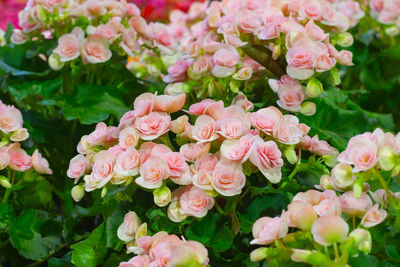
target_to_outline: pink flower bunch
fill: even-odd
[[[285,156],[281,151],[289,150],[295,152],[294,148],[303,149],[309,128],[292,115],[284,115],[273,106],[250,112],[255,106],[242,95],[237,96],[229,107],[224,107],[223,102],[206,99],[191,105],[186,111],[194,120],[194,124],[190,123],[187,114],[172,120],[170,114],[181,110],[185,103],[185,94],[173,96],[144,93],[134,101],[134,110],[127,112],[121,119],[118,127],[110,126],[100,123],[96,126],[95,131],[83,137],[78,145],[79,154],[71,160],[67,175],[77,183],[82,176],[86,192],[102,188],[105,194],[108,184],[129,184],[134,178],[136,185],[153,191],[154,201],[160,207],[168,206],[168,215],[171,220],[177,222],[184,220],[187,216],[204,217],[213,206],[217,195],[228,197],[240,194],[246,183],[245,167],[248,172],[260,172],[272,183],[279,183],[282,177],[281,169]],[[334,149],[325,142],[314,137],[306,149],[318,155],[331,155]],[[169,140],[169,132],[176,134],[176,141],[180,146],[177,152]],[[171,192],[168,186],[169,181],[180,187]]]
[[[345,242],[353,238],[355,234],[361,232],[368,237],[367,240],[355,240],[353,244],[357,250],[367,253],[371,250],[371,237],[369,233],[365,228],[370,228],[383,222],[387,216],[387,210],[380,208],[379,202],[374,205],[368,194],[363,192],[360,198],[356,198],[351,190],[341,195],[337,196],[336,192],[332,190],[326,190],[322,192],[314,190],[309,190],[295,195],[292,201],[288,206],[287,211],[283,211],[281,216],[272,218],[268,217],[262,217],[255,222],[252,230],[254,238],[250,244],[268,245],[277,240],[281,240],[287,246],[291,246],[293,241],[299,236],[297,232],[292,232],[288,234],[289,227],[300,229],[302,231],[310,231],[314,241],[320,245],[328,247],[335,244]],[[306,259],[316,251],[302,250],[306,247],[299,249],[296,244],[293,250],[292,261],[310,263]],[[261,260],[268,256],[267,254],[261,255],[262,249],[258,249],[253,251],[251,256],[252,260],[257,261]],[[353,231],[349,234],[350,226],[346,220],[353,221]],[[363,246],[359,243],[369,241],[368,247]],[[360,220],[360,227],[356,228],[355,220]],[[299,255],[301,251],[309,251],[307,253]]]
[[[372,17],[379,21],[381,23],[390,26],[385,29],[388,34],[392,35],[396,35],[399,33],[400,19],[399,21],[400,11],[400,2],[395,0],[369,0],[370,13]]]
[[[202,244],[196,241],[190,241],[182,240],[175,235],[170,235],[166,232],[161,231],[156,233],[152,236],[147,236],[147,224],[145,223],[141,224],[140,220],[135,212],[130,211],[126,214],[123,222],[118,229],[118,237],[126,243],[128,253],[132,252],[139,255],[132,258],[127,262],[122,262],[118,265],[121,267],[146,267],[157,266],[161,267],[172,266],[208,266],[208,251]]]
[[[5,105],[0,100],[0,133],[1,137],[0,148],[0,171],[8,167],[12,170],[19,172],[24,172],[32,169],[39,174],[52,174],[52,170],[49,168],[49,164],[45,158],[43,158],[36,148],[32,156],[28,155],[26,151],[21,146],[19,142],[25,141],[29,136],[27,129],[23,128],[23,119],[20,111],[13,106]]]

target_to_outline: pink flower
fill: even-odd
[[[61,6],[63,4],[64,0],[37,0],[37,3],[44,7],[45,8],[49,11],[51,11],[55,8],[57,8]]]
[[[139,133],[137,129],[132,127],[128,127],[121,130],[121,132],[119,134],[119,145],[124,148],[127,149],[130,147],[136,147],[139,141]]]
[[[286,214],[289,226],[292,227],[296,227],[300,229],[305,231],[309,231],[311,229],[312,225],[318,217],[318,216],[311,203],[306,202],[299,200],[295,200],[293,201],[288,206],[288,210]]]
[[[8,147],[8,153],[10,158],[9,167],[14,170],[22,172],[26,171],[30,169],[32,165],[31,161],[31,157],[22,149],[20,148],[20,144],[18,143],[14,143]]]
[[[92,147],[104,144],[107,138],[107,125],[103,122],[101,122],[96,125],[95,131],[88,135],[86,139],[86,142]]]
[[[372,202],[370,198],[366,193],[362,193],[360,198],[356,198],[354,195],[353,191],[349,191],[339,196],[339,198],[341,206],[343,212],[351,216],[355,216],[362,217],[371,207],[372,209]]]
[[[192,104],[189,108],[189,112],[190,114],[198,116],[206,114],[208,110],[211,107],[219,106],[218,107],[217,109],[219,110],[224,108],[224,104],[223,101],[219,101],[217,102],[211,99],[204,99],[198,103]]]
[[[150,262],[149,257],[146,255],[140,255],[132,258],[127,262],[121,262],[118,267],[148,267]]]
[[[212,175],[213,170],[214,171],[215,167],[218,162],[218,158],[213,154],[206,154],[197,159],[194,165],[195,173],[193,176],[193,184],[198,187],[205,190],[212,190],[213,188],[211,183]]]
[[[162,78],[165,83],[182,82],[184,81],[187,75],[188,68],[189,68],[192,63],[191,59],[184,60],[186,59],[180,59],[174,64],[168,67],[168,74],[167,76],[163,76]]]
[[[95,161],[93,166],[89,184],[95,187],[96,188],[100,188],[109,182],[114,175],[114,167],[116,160],[115,156],[110,153],[110,152],[103,150],[98,153],[95,157]]]
[[[0,149],[0,170],[2,170],[6,168],[10,162],[10,157],[8,153],[7,152],[7,148],[4,148]]]
[[[354,65],[352,61],[353,56],[352,52],[345,50],[343,50],[339,52],[339,53],[336,57],[336,59],[338,63],[346,66],[350,66]]]
[[[167,163],[170,170],[170,179],[175,183],[181,185],[186,185],[191,183],[192,181],[192,176],[190,171],[189,166],[186,162],[184,157],[181,153],[177,152],[170,152],[165,154],[166,155],[162,157],[165,158]]]
[[[387,215],[387,211],[382,209],[379,209],[379,204],[375,204],[373,207],[366,212],[361,221],[361,225],[362,225],[367,228],[369,228],[377,225],[381,223],[386,219]]]
[[[216,124],[215,120],[211,117],[207,115],[200,115],[196,120],[195,124],[192,130],[192,137],[199,142],[210,142],[217,139],[219,137],[216,133]]]
[[[227,160],[221,160],[216,165],[212,175],[212,184],[215,190],[219,193],[224,196],[232,196],[240,194],[242,189],[245,185],[246,179],[241,167],[241,164],[233,161]]]
[[[271,135],[276,122],[281,118],[283,117],[282,113],[276,107],[272,106],[269,107],[260,109],[257,112],[251,113],[251,118],[250,118],[252,126],[255,128],[260,130],[267,134]]]
[[[23,123],[23,119],[20,111],[13,106],[6,106],[0,110],[0,129],[3,133],[8,134],[22,128]]]
[[[334,243],[340,243],[344,241],[347,237],[349,230],[349,226],[340,216],[331,214],[333,215],[329,215],[323,216],[317,219],[312,226],[311,232],[315,241],[320,244],[324,246],[328,246]]]
[[[301,105],[305,97],[303,88],[300,86],[297,86],[293,87],[280,87],[278,91],[278,95],[279,99],[276,103],[281,107],[285,109],[293,112],[297,112],[301,110],[300,104]]]
[[[214,205],[214,199],[210,196],[202,189],[198,188],[194,186],[188,186],[185,191],[180,197],[180,209],[181,213],[188,216],[192,216],[196,217],[201,218],[207,215],[208,210],[212,209]]]
[[[309,0],[307,1],[303,1],[301,6],[300,7],[300,12],[299,10],[300,15],[307,18],[314,19],[318,20],[321,16],[323,14],[323,10],[321,4],[318,0]]]
[[[97,34],[93,34],[88,37],[83,43],[81,47],[81,56],[84,63],[85,64],[93,63],[92,64],[107,62],[105,61],[107,61],[111,58],[112,54],[109,48],[109,41],[101,35]]]
[[[28,36],[24,34],[24,32],[18,29],[13,29],[13,32],[11,37],[10,40],[13,44],[18,45],[23,44],[29,40],[29,38]]]
[[[142,117],[136,118],[135,123],[135,127],[139,130],[140,134],[140,138],[144,140],[153,140],[168,132],[170,123],[172,118],[166,113],[160,112],[151,112],[151,113]]]
[[[296,45],[289,49],[286,55],[286,60],[288,64],[287,73],[292,77],[299,80],[304,80],[309,78],[313,75],[314,63],[316,59],[317,55],[316,51],[311,47],[303,45]]]
[[[133,240],[135,237],[136,232],[139,227],[141,223],[140,219],[139,218],[135,212],[131,211],[129,211],[129,212],[125,214],[123,223],[118,227],[117,234],[119,239],[125,242],[129,242]]]
[[[213,75],[217,77],[222,78],[232,75],[235,72],[236,68],[236,64],[238,64],[240,60],[240,56],[237,51],[236,48],[232,47],[225,47],[218,49],[213,56],[214,61],[216,65],[213,67],[212,71]]]
[[[194,162],[202,156],[208,153],[210,149],[210,143],[199,143],[195,144],[193,143],[189,143],[180,147],[180,153],[184,156],[185,160],[190,162]]]
[[[85,6],[86,10],[86,13],[90,16],[99,16],[104,15],[107,11],[103,2],[100,2],[96,0],[91,0],[87,1]]]
[[[267,245],[279,239],[283,238],[287,235],[288,231],[288,226],[285,213],[283,212],[281,216],[272,218],[268,217],[263,217],[258,219],[254,224],[252,228],[252,232],[254,239],[249,243],[252,244]]]
[[[318,135],[315,135],[311,140],[310,152],[323,156],[324,155],[329,155],[332,149],[332,148],[326,141],[320,140],[319,141]]]
[[[111,42],[117,38],[119,37],[119,35],[116,28],[114,27],[112,23],[108,23],[106,24],[102,24],[97,27],[96,30],[95,34],[97,34],[104,37],[105,38],[109,41]]]
[[[254,143],[254,146],[250,155],[250,160],[254,165],[258,167],[265,177],[272,183],[278,183],[281,179],[282,175],[281,172],[281,168],[283,164],[283,159],[282,161],[281,153],[278,147],[274,141],[270,141],[264,142],[259,136]]]
[[[244,114],[243,110],[240,110],[239,114],[235,115],[236,114],[228,114],[222,118],[217,121],[217,129],[218,129],[217,133],[228,139],[234,139],[239,138],[245,135],[249,132],[251,127],[250,116],[249,114]],[[236,106],[232,106],[230,107],[234,107]]]
[[[233,161],[238,161],[245,162],[250,156],[255,139],[256,141],[256,136],[253,135],[249,133],[239,138],[241,139],[228,139],[223,142],[220,149],[222,157]]]
[[[40,174],[51,174],[53,173],[51,169],[49,168],[49,164],[47,160],[44,158],[42,156],[38,151],[36,148],[32,156],[32,166],[37,173]]]
[[[235,23],[235,27],[242,33],[253,33],[257,31],[261,26],[262,22],[260,17],[256,14],[255,13],[245,9],[242,9],[236,14],[234,22]]]
[[[333,57],[332,59],[328,54],[320,54],[316,59],[315,65],[317,73],[318,72],[322,72],[327,71],[334,67],[336,63],[336,61]]]
[[[299,143],[301,138],[304,134],[302,130],[298,127],[299,123],[299,122],[298,118],[292,115],[285,115],[277,121],[274,126],[273,131],[273,137],[277,139],[280,142],[286,144],[295,144]]]
[[[195,74],[196,75],[202,75],[210,71],[212,67],[212,64],[211,59],[209,56],[205,55],[201,55],[194,61],[191,70],[191,72]]]
[[[307,34],[308,34],[316,41],[322,41],[328,37],[328,34],[324,33],[324,31],[311,20],[307,23],[307,24],[305,28]]]
[[[120,44],[121,48],[131,57],[134,57],[134,52],[140,49],[140,45],[138,41],[137,42],[136,32],[132,29],[126,29],[122,36],[122,41]]]
[[[121,153],[117,158],[117,160],[115,166],[115,171],[118,175],[127,176],[134,176],[138,174],[139,173],[140,161],[140,156],[137,150],[133,147],[129,147],[126,151]]]
[[[67,62],[76,59],[80,54],[80,41],[77,36],[71,33],[72,34],[65,34],[59,38],[58,43],[58,47],[57,45],[56,49],[52,52],[59,55],[60,57],[60,61],[63,62]]]
[[[239,92],[237,96],[236,95],[232,101],[231,105],[235,105],[241,107],[245,112],[249,112],[253,110],[254,108],[254,104],[250,101],[247,98],[242,92]]]
[[[173,95],[159,95],[155,96],[154,109],[153,111],[163,112],[174,113],[180,111],[183,107],[185,103],[186,98],[186,94],[184,92],[183,94]]]
[[[84,175],[90,168],[90,166],[89,162],[86,157],[80,154],[71,159],[67,173],[67,175],[69,178],[78,179]]]
[[[135,180],[136,183],[145,188],[150,189],[154,189],[160,187],[162,184],[163,180],[167,179],[170,175],[170,171],[167,162],[163,158],[155,156],[150,156],[140,167],[140,177]]]

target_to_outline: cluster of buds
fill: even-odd
[[[81,1],[69,1],[61,0],[53,1],[41,0],[39,1],[33,0],[28,2],[24,10],[19,13],[19,25],[23,30],[15,29],[10,40],[15,44],[22,44],[30,39],[35,40],[42,38],[52,39],[57,38],[58,42],[58,46],[54,49],[53,54],[47,59],[51,69],[58,70],[64,66],[66,62],[70,62],[80,57],[84,64],[93,64],[106,62],[111,58],[112,54],[111,50],[129,55],[134,57],[134,52],[140,49],[140,45],[138,39],[137,34],[130,25],[130,20],[141,19],[140,14],[140,10],[133,4],[125,1],[109,0],[99,1],[95,0]]]
[[[333,70],[336,64],[352,65],[352,53],[346,50],[338,51],[333,44],[348,46],[352,44],[353,38],[346,30],[355,25],[364,14],[356,1],[348,0],[335,2],[323,0],[303,1],[299,0],[285,1],[247,0],[248,1],[226,0],[226,1],[206,3],[194,3],[187,13],[172,11],[169,24],[154,23],[133,25],[136,31],[141,33],[145,43],[153,43],[152,47],[144,50],[140,65],[136,60],[127,65],[131,70],[142,69],[143,62],[148,62],[148,73],[153,76],[161,75],[164,82],[169,83],[185,82],[189,87],[194,88],[199,96],[207,95],[211,96],[219,90],[231,90],[235,92],[246,87],[248,81],[262,77],[274,75],[280,78],[284,73],[301,82],[286,84],[284,91],[292,91],[291,95],[298,94],[294,101],[301,103],[304,98],[304,91],[299,89],[312,78],[312,82],[309,86],[315,88],[317,73]],[[254,45],[263,46],[271,56],[271,69],[267,69],[258,63],[266,63],[262,51],[254,50]],[[299,104],[287,109],[299,111]],[[318,95],[315,89],[308,97],[314,97]],[[278,92],[280,100],[284,102],[282,94]],[[143,33],[152,33],[146,37]],[[336,78],[338,73],[332,71]],[[154,55],[161,55],[155,59]]]
[[[370,14],[375,19],[379,22],[385,25],[384,29],[387,34],[393,36],[399,34],[400,20],[399,18],[400,14],[400,2],[395,0],[369,0]]]
[[[255,222],[252,230],[254,238],[250,244],[268,245],[272,246],[258,248],[251,253],[251,259],[256,262],[269,257],[274,257],[281,261],[286,253],[280,253],[284,251],[290,253],[291,260],[320,266],[325,264],[331,265],[345,266],[349,256],[356,256],[358,252],[367,254],[371,251],[372,241],[369,229],[383,222],[387,216],[385,206],[378,203],[374,205],[372,199],[364,192],[360,198],[355,197],[352,191],[347,192],[338,196],[334,190],[323,191],[309,190],[295,195],[286,212],[284,210],[281,216],[272,218],[268,217],[262,217]],[[288,233],[290,227],[298,229]],[[337,244],[340,244],[341,256],[338,249]],[[333,253],[329,254],[329,248],[333,248]],[[335,260],[331,259],[330,255],[335,255]]]
[[[83,196],[84,192],[102,188],[104,196],[110,184],[128,184],[134,179],[135,183],[141,187],[153,191],[155,203],[161,207],[168,206],[168,215],[171,220],[177,222],[184,220],[187,216],[204,217],[214,205],[214,197],[220,195],[226,197],[239,195],[246,184],[246,176],[260,171],[272,183],[279,183],[282,177],[281,169],[285,156],[291,164],[299,162],[295,148],[308,150],[318,155],[334,157],[334,149],[324,141],[320,141],[317,136],[311,139],[308,135],[309,127],[299,122],[298,118],[292,115],[283,115],[280,110],[272,106],[260,109],[256,112],[251,112],[254,106],[244,95],[237,96],[229,107],[225,107],[223,102],[206,99],[192,105],[186,111],[182,109],[185,103],[185,94],[173,96],[144,93],[134,101],[134,110],[127,112],[121,119],[118,127],[106,126],[103,122],[97,125],[95,131],[83,137],[78,145],[79,154],[71,160],[67,176],[78,182],[82,176],[84,183],[75,187],[72,192],[75,199],[80,200]],[[172,120],[170,114],[181,110],[189,113]],[[175,135],[177,151],[170,141],[170,136]],[[189,123],[189,116],[193,119],[194,124]],[[171,194],[170,187],[177,188]]]
[[[118,267],[130,267],[167,266],[208,266],[208,251],[202,244],[196,241],[191,241],[181,240],[177,235],[170,235],[166,232],[163,231],[156,233],[152,236],[147,236],[147,227],[146,223],[141,224],[140,220],[136,213],[131,211],[125,215],[123,223],[120,226],[117,231],[119,239],[125,243],[127,248],[127,253],[133,253],[138,254],[127,262],[121,262]]]
[[[25,172],[32,169],[39,174],[53,174],[46,159],[42,157],[38,150],[35,150],[32,156],[28,155],[26,151],[21,146],[20,142],[24,141],[30,137],[27,129],[23,128],[23,118],[21,112],[13,106],[5,105],[0,100],[0,134],[1,138],[0,147],[0,170],[8,169],[18,172]],[[0,176],[0,184],[4,187],[8,188],[11,187],[10,180],[11,177]]]

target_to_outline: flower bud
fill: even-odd
[[[240,89],[241,82],[236,80],[232,80],[229,84],[229,86],[230,90],[234,93],[238,93]]]
[[[73,187],[71,191],[72,198],[73,198],[75,202],[79,202],[84,196],[85,195],[85,191],[84,186],[80,185],[77,185]]]
[[[333,189],[331,178],[329,175],[325,174],[323,174],[320,178],[320,183],[319,188],[322,190],[328,190]]]
[[[53,53],[53,55],[52,53],[48,59],[48,62],[51,69],[57,71],[63,68],[63,67],[65,63],[60,61],[60,56],[57,54]]]
[[[393,177],[398,175],[400,172],[400,164],[396,164],[398,165],[395,165],[392,171],[392,172],[391,176]]]
[[[297,157],[296,152],[293,146],[290,146],[285,149],[284,154],[286,158],[290,164],[294,164],[297,163],[298,158]]]
[[[316,111],[316,107],[315,103],[311,102],[305,102],[301,104],[301,108],[300,112],[304,115],[306,116],[310,116],[314,115]]]
[[[185,131],[185,125],[188,123],[189,119],[190,118],[186,115],[183,115],[172,121],[171,122],[169,127],[172,132],[178,135]]]
[[[380,148],[378,153],[379,163],[380,168],[386,171],[393,169],[396,163],[395,160],[395,156],[394,152],[392,148],[388,146],[384,146]]]
[[[362,179],[358,179],[360,180],[356,180],[356,181],[353,185],[353,190],[354,198],[355,196],[358,200],[361,197],[363,190],[364,183],[363,183]]]
[[[275,44],[273,48],[272,55],[273,60],[277,60],[281,54],[282,52],[281,47],[279,43]]]
[[[368,254],[371,250],[372,244],[372,239],[369,231],[365,229],[359,228],[358,228],[354,230],[349,234],[349,237],[353,237],[355,240],[355,245],[358,251],[360,251],[364,253],[364,254]]]
[[[11,188],[12,186],[9,181],[5,176],[0,176],[0,185],[5,188]]]
[[[313,252],[309,250],[301,249],[293,249],[292,248],[293,252],[291,256],[291,260],[297,262],[307,262],[308,255],[309,257]]]
[[[341,79],[337,69],[336,68],[332,68],[330,71],[330,73],[331,77],[330,75],[332,85],[335,86],[339,85],[341,83]]]
[[[168,213],[168,216],[171,221],[179,223],[186,219],[188,217],[185,215],[181,214],[180,210],[180,206],[179,201],[174,201],[176,202],[173,202],[169,205],[167,213]]]
[[[349,230],[349,225],[345,222],[343,218],[337,215],[332,214],[330,215],[326,215],[319,218],[315,221],[311,228],[311,232],[315,241],[320,244],[324,246],[328,246],[334,243],[340,243],[344,241],[347,237]]]
[[[335,148],[332,147],[331,152],[327,155],[322,156],[322,158],[327,166],[332,168],[334,166],[338,163],[337,158],[339,154],[339,151]]]
[[[353,35],[347,32],[341,32],[343,33],[339,33],[336,37],[337,37],[335,41],[336,41],[337,44],[343,47],[348,47],[352,45],[354,41]]]
[[[26,128],[21,128],[12,133],[14,134],[12,134],[10,137],[10,140],[16,142],[20,142],[24,141],[29,138],[29,134]]]
[[[104,198],[106,195],[108,191],[107,187],[103,187],[101,193],[101,198]]]
[[[317,79],[313,77],[314,78],[311,78],[307,84],[306,91],[307,95],[312,98],[314,98],[320,95],[324,90],[323,91],[323,86],[321,82]]]
[[[354,178],[352,171],[352,167],[349,165],[344,163],[340,163],[333,167],[333,168],[331,172],[332,182],[333,185],[336,189],[344,191],[348,188],[352,186],[355,180],[355,176]]]
[[[157,64],[150,64],[148,65],[147,66],[147,70],[150,75],[154,77],[159,77],[161,73],[161,71],[159,67],[158,68]]]
[[[253,262],[257,262],[263,260],[267,257],[267,252],[268,248],[264,247],[261,247],[254,250],[250,253],[250,260]]]
[[[147,234],[147,223],[144,223],[140,225],[137,229],[135,235],[135,239],[136,241],[139,237],[143,236],[146,236]]]
[[[390,36],[394,36],[398,35],[399,31],[398,27],[396,26],[393,26],[389,27],[385,29],[385,33]]]
[[[186,93],[190,92],[190,88],[187,84],[178,82],[180,83],[173,83],[169,84],[165,87],[164,92],[165,94],[174,96],[177,95],[184,93]]]
[[[310,230],[313,224],[318,217],[316,212],[311,204],[303,201],[295,200],[297,201],[294,201],[288,205],[287,218],[289,225],[289,226],[298,228],[305,231]]]
[[[167,68],[172,65],[176,63],[179,59],[180,58],[180,54],[178,53],[174,53],[176,54],[169,55],[165,55],[161,56],[161,60],[165,67]]]
[[[154,198],[154,202],[157,206],[162,207],[166,206],[170,203],[171,197],[171,193],[170,189],[166,186],[163,186],[158,188],[153,191]]]

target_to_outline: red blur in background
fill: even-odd
[[[142,16],[146,19],[150,21],[163,21],[168,19],[168,15],[171,10],[175,9],[179,9],[183,11],[187,11],[191,4],[197,0],[128,0],[128,1],[136,4],[142,11]],[[9,22],[18,28],[18,12],[23,9],[26,3],[26,0],[0,0],[0,10],[3,10],[2,15],[0,19],[0,28],[5,30]],[[200,0],[201,2],[204,0]]]

